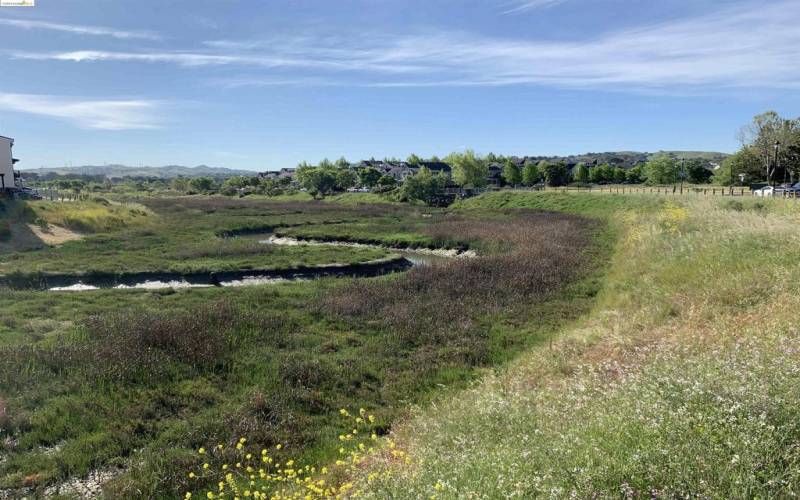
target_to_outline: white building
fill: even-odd
[[[15,187],[15,174],[13,165],[18,161],[12,157],[12,148],[15,141],[11,138],[0,136],[0,190],[5,189],[10,189]]]

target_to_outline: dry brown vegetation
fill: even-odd
[[[471,259],[455,259],[416,268],[391,281],[356,281],[323,300],[322,310],[342,321],[356,325],[360,323],[377,323],[407,346],[421,347],[432,344],[449,346],[449,357],[473,364],[485,362],[488,355],[488,333],[481,319],[505,309],[512,311],[550,293],[573,277],[587,259],[584,251],[590,239],[591,231],[587,219],[575,216],[535,212],[500,220],[490,219],[479,220],[461,219],[439,222],[425,230],[428,235],[439,241],[457,240],[474,242],[494,253]]]

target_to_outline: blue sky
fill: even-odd
[[[296,0],[292,1],[200,0],[38,0],[33,8],[0,7],[0,134],[17,138],[15,150],[23,168],[110,163],[137,165],[200,164],[262,170],[344,155],[348,158],[443,154],[465,148],[505,154],[566,154],[592,151],[677,149],[735,151],[737,129],[755,114],[771,108],[787,116],[800,116],[800,2],[793,0],[759,1],[651,0]]]

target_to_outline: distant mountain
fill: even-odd
[[[255,171],[232,169],[202,165],[194,167],[171,165],[159,167],[133,167],[122,165],[106,165],[102,166],[88,166],[27,169],[22,171],[42,175],[52,173],[63,175],[79,175],[104,176],[108,178],[139,177],[173,178],[178,176],[191,177],[209,177],[224,178],[239,175],[251,176],[256,175]]]

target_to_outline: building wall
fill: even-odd
[[[13,140],[4,137],[0,137],[0,172],[5,174],[4,178],[6,187],[14,187],[13,165],[12,160],[12,148]]]

